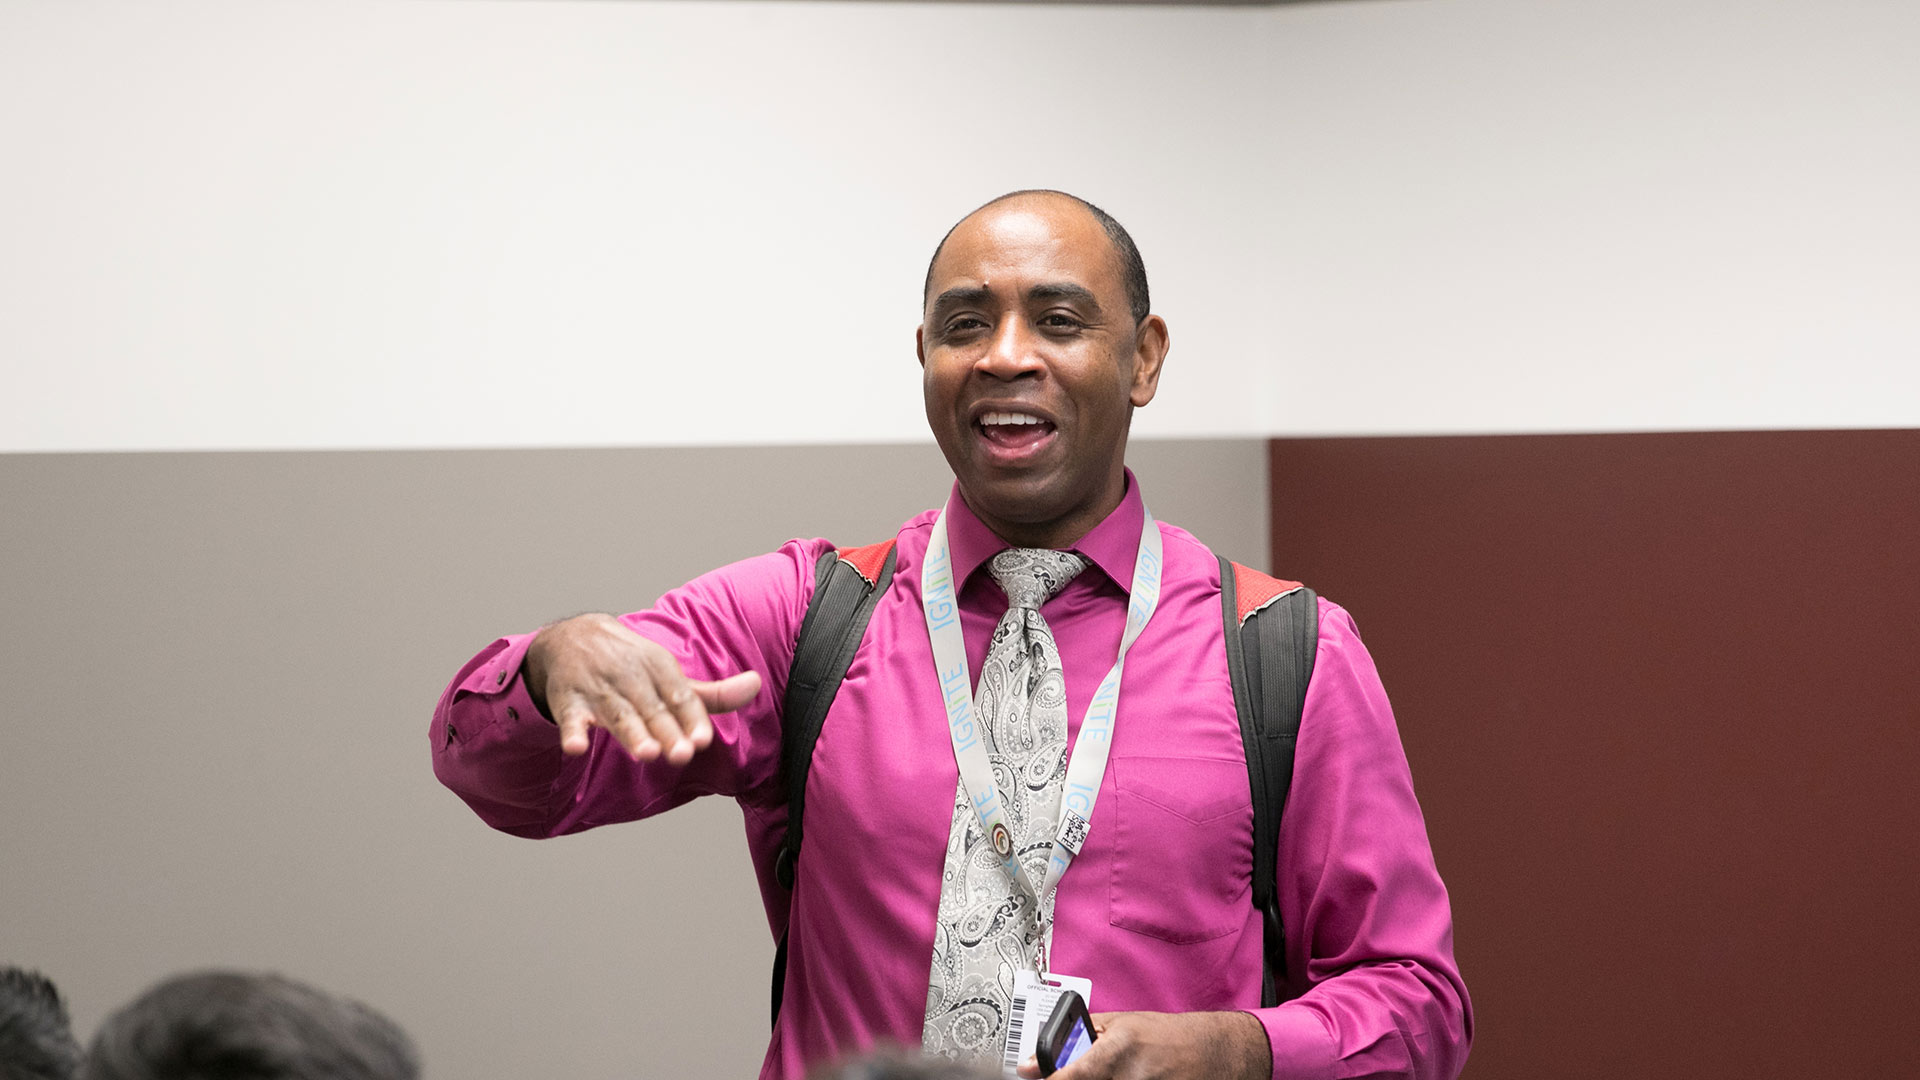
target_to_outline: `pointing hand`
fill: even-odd
[[[563,753],[573,757],[588,750],[591,726],[604,727],[635,761],[649,761],[664,755],[669,764],[682,765],[711,743],[713,732],[709,714],[733,711],[749,703],[759,692],[762,677],[751,669],[711,683],[687,679],[676,659],[663,647],[639,635],[611,615],[587,613],[541,629],[525,655],[525,677],[531,697],[558,726]]]

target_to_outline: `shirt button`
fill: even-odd
[[[505,669],[501,669],[496,674],[496,685],[504,684],[507,676],[507,673]]]
[[[517,710],[514,706],[508,706],[506,710],[507,716],[510,721],[517,721],[518,717]]]

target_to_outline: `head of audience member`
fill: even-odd
[[[1080,198],[1055,191],[1022,191],[998,198],[963,218],[944,238],[930,263],[916,348],[922,367],[926,416],[969,508],[1001,537],[1023,546],[1065,547],[1102,520],[1125,494],[1124,459],[1132,412],[1152,401],[1169,342],[1165,321],[1150,312],[1145,270],[1136,246],[1116,220]]]
[[[9,966],[0,968],[0,1080],[71,1080],[77,1073],[81,1058],[80,1050],[72,1034],[67,1009],[53,983],[40,973]]]
[[[83,1080],[416,1080],[420,1072],[413,1043],[396,1024],[370,1008],[278,975],[205,971],[167,979],[109,1017],[93,1039],[82,1074]]]
[[[976,1064],[959,1062],[939,1057],[930,1057],[909,1049],[887,1049],[852,1058],[835,1065],[818,1069],[810,1073],[810,1080],[999,1080],[1004,1075],[999,1071]]]

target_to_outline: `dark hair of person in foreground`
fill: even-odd
[[[958,1062],[944,1058],[926,1056],[915,1050],[901,1048],[878,1051],[813,1071],[808,1080],[1000,1080],[1002,1073],[976,1064]]]
[[[41,974],[6,965],[0,968],[0,1080],[72,1080],[80,1064],[80,1050],[73,1036],[66,1007],[53,983]]]
[[[279,975],[205,971],[167,979],[109,1017],[94,1036],[81,1076],[86,1080],[417,1080],[418,1058],[409,1037],[389,1019],[363,1004],[335,996]]]

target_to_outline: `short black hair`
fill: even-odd
[[[925,1055],[917,1049],[891,1048],[858,1056],[838,1063],[817,1068],[808,1074],[809,1080],[996,1080],[1005,1074],[986,1065]]]
[[[279,975],[210,971],[166,979],[108,1018],[94,1038],[82,1074],[85,1080],[417,1080],[419,1069],[415,1048],[403,1031],[388,1018],[358,1002],[340,998]]]
[[[67,1008],[53,983],[41,973],[8,966],[0,968],[0,1080],[74,1080],[82,1055],[72,1034]]]
[[[1063,197],[1077,203],[1091,214],[1109,238],[1120,267],[1127,295],[1130,314],[1136,325],[1146,318],[1151,311],[1149,288],[1143,258],[1127,230],[1106,211],[1086,200],[1070,193],[1051,189],[1021,189],[1001,195],[976,208],[953,225],[942,238],[929,262],[923,287],[923,310],[930,297],[932,276],[935,263],[953,231],[962,223],[984,209],[1015,198],[1036,195],[1049,195]]]

